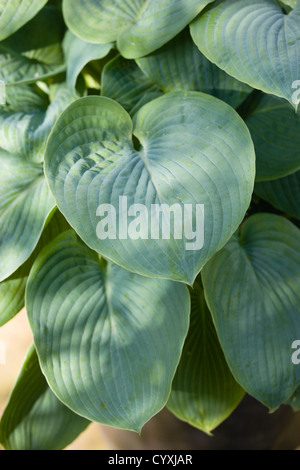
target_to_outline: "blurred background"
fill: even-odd
[[[227,449],[234,450],[243,449],[247,450],[274,449],[282,449],[287,450],[296,449],[300,450],[300,413],[293,413],[290,407],[282,407],[274,414],[269,414],[267,409],[251,397],[247,396],[242,402],[229,419],[215,430],[214,437],[210,437],[188,425],[178,420],[166,410],[164,410],[147,423],[143,430],[141,436],[129,431],[122,431],[94,423],[90,425],[84,433],[65,450],[142,450],[146,449],[165,450]],[[0,416],[1,416],[27,352],[32,343],[32,336],[24,310],[6,325],[0,329],[0,340],[6,344],[6,365],[0,365]]]

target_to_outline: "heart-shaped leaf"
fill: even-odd
[[[31,271],[26,290],[26,307],[42,369],[51,387],[60,400],[77,413],[91,420],[116,427],[140,431],[142,426],[165,405],[170,393],[171,385],[180,357],[188,328],[190,307],[189,295],[186,286],[169,281],[148,278],[130,273],[113,264],[107,264],[81,242],[72,230],[59,236],[42,251]]]
[[[0,78],[7,86],[34,82],[51,76],[60,73],[65,70],[63,52],[61,44],[64,34],[65,29],[62,17],[57,8],[49,7],[45,7],[37,16],[17,32],[4,41],[0,43]]]
[[[262,181],[271,180],[285,176],[294,172],[300,168],[300,110],[296,113],[292,106],[284,100],[273,96],[259,93],[250,105],[252,107],[247,112],[247,105],[243,111],[245,121],[250,131],[255,146],[256,154],[256,181]]]
[[[168,407],[179,419],[183,420],[209,434],[214,429],[231,414],[244,396],[244,392],[234,379],[225,360],[212,320],[211,315],[205,302],[203,289],[197,281],[191,291],[191,319],[189,332],[184,346],[182,355],[172,386],[172,391],[168,403]]]
[[[33,99],[34,91],[26,94],[27,89],[25,86],[23,97],[21,91],[13,104],[0,108],[0,257],[0,281],[6,279],[20,267],[28,258],[36,246],[48,217],[55,206],[55,202],[48,188],[43,171],[43,160],[47,137],[60,112],[76,97],[62,84],[56,89],[52,101],[47,108],[45,97],[41,98],[38,96]]]
[[[0,326],[2,326],[19,313],[24,306],[25,302],[25,291],[27,279],[32,266],[36,258],[43,248],[54,238],[61,233],[71,228],[67,223],[62,215],[56,210],[48,224],[45,228],[35,249],[29,259],[13,274],[7,279],[0,283]]]
[[[110,98],[118,102],[132,117],[145,104],[153,100],[162,95],[162,91],[144,74],[134,61],[125,59],[118,55],[105,65],[101,79],[101,91],[102,95]]]
[[[186,29],[163,47],[149,55],[136,61],[146,75],[165,92],[182,90],[193,91],[199,91],[211,94],[223,100],[232,106],[237,107],[248,95],[251,91],[250,87],[236,80],[210,62],[206,58],[199,50],[191,39],[189,29]]]
[[[76,36],[93,43],[103,43],[117,41],[117,46],[121,54],[128,59],[141,57],[155,50],[170,40],[190,23],[205,6],[213,0],[150,0],[136,0],[132,2],[121,0],[102,0],[98,2],[91,0],[68,0],[63,0],[63,8],[65,20],[69,28]]]
[[[60,402],[50,389],[41,371],[36,353],[33,346],[28,353],[14,388],[0,422],[0,441],[6,450],[60,450],[64,448],[74,440],[91,423],[83,418],[75,414]]]
[[[48,0],[0,0],[0,41],[8,37],[14,33],[30,20],[41,10]]]
[[[276,180],[259,183],[255,184],[255,191],[257,195],[278,209],[295,218],[300,220],[300,170],[293,174]]]
[[[281,216],[266,214],[258,214],[251,217],[242,225],[239,237],[235,235],[225,247],[207,264],[202,273],[206,299],[212,314],[219,338],[228,363],[235,377],[245,390],[273,410],[290,398],[300,385],[300,368],[292,363],[292,343],[300,337],[300,294],[299,290],[300,274],[300,231],[290,222]]]
[[[123,108],[116,102],[104,97],[89,97],[81,99],[69,107],[57,122],[48,141],[45,164],[46,176],[59,208],[71,225],[87,245],[126,269],[143,275],[178,280],[192,284],[196,276],[209,258],[227,242],[242,220],[249,205],[253,189],[255,158],[253,146],[248,129],[234,110],[220,100],[198,92],[174,92],[152,101],[139,110],[135,118],[134,135],[143,147],[136,151],[132,142],[132,121]],[[108,218],[101,218],[108,211]],[[192,235],[192,226],[197,230]]]
[[[72,31],[68,31],[65,36],[63,45],[64,49],[67,66],[67,82],[70,88],[75,88],[77,78],[84,67],[91,61],[103,58],[109,53],[113,45],[112,43],[100,44],[93,44],[82,40],[73,35]]]
[[[202,53],[219,67],[237,79],[257,89],[287,99],[296,109],[299,103],[293,99],[294,91],[293,86],[300,76],[300,3],[286,16],[277,0],[222,0],[214,3],[198,18],[192,23],[191,28],[192,37]]]

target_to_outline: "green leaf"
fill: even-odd
[[[145,104],[153,100],[162,95],[162,91],[144,74],[134,61],[125,59],[121,56],[117,56],[107,63],[103,69],[101,81],[102,95],[110,98],[118,102],[132,117]]]
[[[283,217],[267,214],[258,214],[251,217],[242,225],[239,237],[237,235],[207,264],[202,273],[206,299],[212,314],[218,335],[228,363],[236,379],[246,391],[273,410],[290,398],[300,385],[300,368],[292,363],[292,344],[300,335],[300,313],[299,309],[300,299],[299,287],[300,277],[300,232],[293,224]]]
[[[4,448],[8,450],[60,450],[64,448],[74,440],[89,425],[89,421],[75,414],[61,403],[56,397],[50,389],[41,371],[36,353],[33,346],[28,353],[19,376],[0,422],[0,441]]]
[[[262,181],[271,180],[285,176],[294,172],[300,168],[300,135],[299,131],[300,123],[300,111],[296,113],[292,106],[284,100],[270,95],[262,95],[257,98],[254,109],[249,110],[249,114],[245,116],[245,120],[250,132],[255,146],[257,161],[257,168],[256,181]]]
[[[282,3],[284,5],[286,5],[292,8],[296,8],[299,4],[299,0],[284,0],[279,3]]]
[[[60,210],[87,245],[126,269],[143,275],[177,280],[193,284],[195,278],[208,259],[227,242],[242,220],[249,205],[253,189],[255,158],[253,146],[248,129],[234,110],[220,100],[198,92],[173,92],[144,105],[135,116],[134,136],[141,144],[141,150],[135,150],[132,140],[132,121],[123,108],[116,102],[104,97],[87,97],[79,100],[68,108],[55,125],[49,140],[46,153],[45,170],[48,182]],[[100,228],[106,223],[97,214],[104,208],[103,204],[110,204],[110,214],[116,210],[115,235]],[[131,217],[132,204],[140,204],[141,216]],[[181,232],[187,233],[191,219],[197,228],[197,234],[189,236]],[[163,203],[167,208],[162,225],[158,212]],[[176,222],[172,221],[171,212],[175,205]],[[205,206],[205,221],[203,225],[201,204]],[[187,241],[188,237],[195,242],[191,245]],[[162,233],[163,225],[170,229]]]
[[[63,45],[67,64],[67,82],[70,88],[75,88],[77,78],[84,67],[91,61],[103,58],[109,53],[113,46],[113,43],[99,44],[93,44],[82,40],[74,36],[72,32],[68,31],[66,34]]]
[[[291,406],[294,410],[295,411],[300,411],[300,386],[293,394],[285,404],[287,404]]]
[[[45,7],[37,16],[17,32],[4,41],[0,43],[0,80],[4,81],[7,86],[35,82],[59,73],[65,70],[63,52],[61,44],[64,34],[65,29],[62,17],[56,8],[50,7]]]
[[[172,40],[160,49],[145,57],[137,60],[138,64],[146,75],[165,92],[182,90],[193,91],[201,91],[215,96],[223,100],[235,108],[251,93],[251,88],[228,75],[209,61],[200,52],[190,37],[189,29],[186,29]]]
[[[43,7],[47,2],[47,0],[0,0],[0,41],[8,37],[14,33],[34,17]]]
[[[43,173],[43,160],[47,138],[54,123],[61,112],[75,97],[65,86],[61,85],[55,89],[53,100],[46,109],[44,99],[31,100],[32,95],[23,95],[29,99],[22,101],[22,94],[18,95],[19,99],[12,105],[0,108],[0,251],[0,281],[5,280],[19,268],[30,256],[38,242],[48,217],[55,206],[55,202],[50,192]]]
[[[91,0],[68,0],[63,0],[63,8],[65,21],[72,32],[82,39],[94,43],[103,43],[117,41],[117,46],[121,54],[126,58],[130,59],[144,56],[160,47],[174,37],[197,16],[204,7],[213,0],[151,0],[136,0],[132,1],[116,0],[102,0],[98,2]]]
[[[190,304],[186,286],[167,281],[147,278],[133,274],[105,261],[83,244],[72,230],[55,239],[39,256],[30,274],[26,292],[26,307],[42,369],[51,387],[60,400],[77,413],[91,420],[119,428],[140,431],[142,426],[165,405],[170,393],[171,383],[177,367],[188,328]]]
[[[255,184],[255,193],[264,200],[283,212],[290,216],[300,220],[300,171],[295,172],[297,173],[275,180]]]
[[[53,216],[50,214],[51,219],[44,230],[38,243],[34,251],[28,260],[13,274],[7,279],[0,283],[0,326],[2,326],[18,314],[25,304],[25,290],[28,276],[32,266],[36,258],[43,248],[54,238],[62,232],[70,229],[70,227],[67,223],[62,215],[56,210]]]
[[[225,360],[211,317],[204,298],[203,288],[196,282],[191,293],[191,320],[189,332],[184,347],[181,359],[172,385],[172,392],[168,404],[170,411],[182,420],[209,434],[230,415],[244,396],[244,392],[234,379]]]
[[[294,94],[293,84],[300,78],[300,4],[286,16],[276,0],[223,0],[214,3],[200,16],[192,23],[191,28],[192,37],[202,53],[211,61],[230,75],[254,88],[287,99],[296,109],[299,103],[293,98]]]
[[[19,276],[7,280],[0,283],[0,326],[2,326],[10,320],[16,315],[17,315],[24,306],[24,300],[27,278],[23,276]]]

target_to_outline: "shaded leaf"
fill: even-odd
[[[272,205],[276,208],[297,219],[300,219],[300,171],[298,171],[291,175],[271,181],[260,182],[255,185],[255,193],[260,197]]]
[[[38,243],[34,251],[28,260],[13,274],[7,279],[0,283],[0,326],[2,326],[19,313],[24,306],[25,302],[25,291],[27,279],[31,268],[37,256],[44,247],[55,237],[62,232],[71,228],[67,223],[62,215],[56,210],[52,217],[52,212],[49,217],[51,219],[44,230]]]
[[[40,237],[47,218],[55,206],[55,202],[50,192],[43,173],[43,159],[47,139],[54,123],[61,112],[76,97],[63,84],[55,88],[52,101],[47,108],[43,99],[32,100],[32,95],[28,94],[28,101],[23,101],[21,92],[14,104],[0,108],[0,252],[0,282],[12,274],[26,261],[33,251]]]
[[[207,264],[202,273],[206,299],[212,314],[219,338],[228,363],[236,379],[248,393],[256,398],[273,410],[290,398],[300,385],[300,369],[292,363],[292,345],[295,339],[300,338],[300,296],[299,292],[300,272],[300,232],[293,224],[283,217],[269,214],[258,214],[248,218],[241,228],[240,236],[235,235],[225,247]]]
[[[189,29],[186,29],[172,40],[160,49],[145,57],[138,59],[137,62],[146,75],[165,92],[182,90],[193,91],[201,91],[212,95],[226,102],[236,108],[248,95],[251,91],[250,87],[236,80],[210,62],[206,58],[199,50],[193,42],[190,36]]]
[[[188,336],[185,343],[182,355],[172,386],[172,392],[167,406],[179,419],[183,420],[209,434],[214,429],[230,415],[244,396],[244,392],[234,379],[227,364],[212,321],[210,313],[205,302],[203,288],[196,282],[191,293],[191,322]]]
[[[295,411],[300,411],[300,386],[293,394],[290,398],[290,399],[285,403],[291,406],[294,410]]]
[[[35,16],[43,7],[47,2],[47,0],[0,0],[0,41],[1,41],[14,33]]]
[[[75,414],[61,403],[56,397],[50,389],[41,371],[36,353],[33,346],[28,353],[19,376],[0,422],[0,441],[6,450],[60,450],[64,448],[74,440],[91,423],[83,418]]]
[[[60,73],[65,70],[63,52],[61,42],[63,38],[65,30],[62,16],[56,8],[47,6],[34,18],[16,33],[4,41],[0,43],[0,78],[7,86],[14,85],[18,85],[35,82]]]
[[[112,264],[107,264],[81,242],[72,230],[61,235],[43,250],[30,273],[26,291],[26,307],[42,369],[55,393],[67,406],[88,419],[119,428],[140,431],[142,426],[165,405],[170,393],[171,383],[177,367],[188,328],[190,305],[187,287],[168,281],[147,278],[130,273]]]
[[[112,43],[100,44],[93,44],[80,39],[75,36],[69,30],[66,34],[63,45],[66,59],[67,67],[67,82],[70,88],[75,88],[77,78],[82,70],[90,61],[103,58],[109,53],[113,45]]]
[[[102,95],[110,98],[116,101],[132,116],[145,104],[153,100],[162,95],[162,91],[144,74],[134,61],[125,59],[121,56],[117,56],[105,65],[101,79]]]
[[[294,172],[300,168],[300,111],[296,113],[292,106],[284,100],[270,95],[262,94],[256,101],[256,105],[244,119],[250,131],[255,146],[257,161],[257,168],[256,181],[262,181],[271,180],[285,176]]]

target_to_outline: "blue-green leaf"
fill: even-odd
[[[250,87],[236,80],[214,65],[201,53],[192,40],[188,28],[163,47],[149,55],[137,60],[138,64],[147,76],[165,92],[184,90],[191,91],[201,91],[212,95],[226,102],[236,108],[240,103],[244,101],[251,91]]]
[[[39,241],[34,251],[28,260],[13,274],[7,279],[0,283],[0,327],[6,323],[19,313],[24,306],[25,300],[25,291],[27,279],[31,268],[37,256],[40,252],[55,236],[71,228],[57,209],[51,218],[43,232]]]
[[[189,24],[205,6],[213,0],[150,0],[117,0],[103,0],[96,2],[92,0],[63,0],[63,8],[65,20],[71,31],[77,36],[84,40],[94,43],[102,43],[117,41],[117,47],[123,56],[130,59],[144,56],[160,47],[171,39]]]
[[[125,59],[118,55],[105,65],[102,73],[101,82],[101,94],[116,101],[132,116],[145,104],[155,99],[163,94],[161,90],[144,74],[134,61]]]
[[[119,428],[140,431],[142,426],[166,404],[171,390],[171,385],[181,354],[189,323],[190,301],[186,286],[169,281],[148,278],[133,274],[105,261],[83,244],[72,230],[62,234],[43,250],[31,270],[26,291],[26,307],[42,369],[51,387],[60,400],[77,413],[91,420]]]
[[[54,127],[47,146],[45,170],[48,182],[59,208],[71,225],[88,246],[126,269],[142,275],[178,280],[192,284],[197,274],[212,255],[223,247],[242,221],[252,196],[255,168],[255,155],[248,129],[235,111],[225,103],[211,96],[196,92],[174,92],[152,101],[141,108],[135,117],[134,132],[131,118],[119,104],[105,97],[89,97],[78,100],[65,111]],[[110,234],[100,228],[105,222],[99,217],[107,204],[115,215]],[[144,211],[143,228],[131,229],[139,223],[130,211],[139,204],[138,209]],[[197,232],[189,237],[183,233],[185,228],[187,233],[190,219],[197,228]],[[168,208],[163,219],[169,230],[159,231],[164,228],[158,212],[163,206]],[[133,134],[142,146],[139,150],[134,149]],[[173,209],[176,214],[175,224],[170,214]],[[194,243],[190,244],[188,238],[193,239]],[[205,213],[203,223],[203,205]]]
[[[60,402],[50,389],[41,371],[34,346],[29,351],[0,422],[0,443],[8,450],[60,450],[64,448],[74,440],[89,425],[89,421],[75,414]]]
[[[219,338],[228,363],[236,379],[248,393],[252,395],[273,410],[290,398],[300,386],[300,367],[292,363],[292,343],[300,337],[300,293],[299,289],[300,275],[300,230],[283,217],[269,214],[258,214],[249,218],[242,226],[239,236],[235,235],[225,247],[204,268],[202,275],[206,299],[212,314]]]
[[[202,53],[211,61],[230,75],[254,88],[286,99],[297,109],[300,100],[294,98],[294,84],[299,80],[300,74],[300,1],[295,7],[287,16],[277,0],[218,0],[206,9],[191,25],[192,37]]]
[[[244,392],[234,379],[227,364],[214,327],[210,313],[205,302],[203,289],[197,281],[191,291],[191,319],[189,333],[186,340],[181,358],[172,386],[172,392],[167,406],[179,419],[183,420],[209,434],[230,415],[244,396]]]
[[[255,193],[264,200],[283,212],[296,219],[300,219],[300,170],[291,175],[271,181],[260,182],[255,185]]]
[[[0,80],[4,81],[6,86],[17,85],[34,82],[47,78],[65,71],[63,50],[61,45],[65,30],[63,19],[57,8],[46,6],[38,15],[18,31],[7,39],[0,43]]]
[[[285,100],[269,95],[261,94],[255,101],[253,109],[249,110],[248,115],[246,110],[245,121],[250,131],[255,146],[257,161],[256,181],[260,181],[273,180],[295,172],[300,168],[300,110],[296,113],[292,106]]]
[[[112,43],[100,44],[93,44],[75,37],[72,32],[68,31],[65,36],[63,45],[65,54],[65,58],[67,65],[67,82],[70,88],[75,88],[77,78],[84,67],[91,61],[103,58],[109,53],[113,45]]]
[[[6,106],[0,107],[0,247],[0,281],[5,280],[19,268],[30,256],[38,242],[48,217],[55,206],[55,202],[49,190],[43,171],[43,161],[47,138],[56,119],[66,106],[76,98],[64,84],[56,87],[51,101],[47,106],[46,101],[38,96],[36,100],[32,99],[32,93],[27,93],[26,86],[23,97],[21,91],[16,94],[13,104]]]

